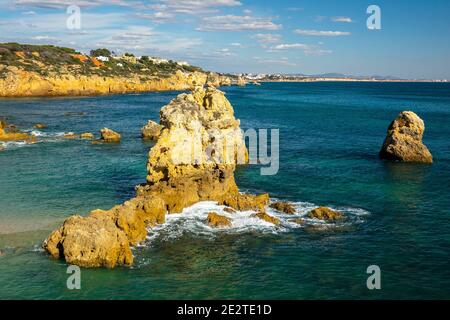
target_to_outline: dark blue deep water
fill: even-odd
[[[342,210],[349,218],[345,224],[328,226],[310,225],[296,226],[282,217],[282,227],[271,227],[244,217],[236,218],[232,229],[215,231],[202,227],[202,216],[215,204],[203,203],[169,219],[167,225],[150,232],[149,240],[134,251],[136,262],[135,267],[110,270],[82,270],[82,290],[69,291],[66,286],[66,266],[64,262],[52,260],[39,248],[43,239],[67,217],[76,213],[84,215],[94,208],[107,209],[133,196],[134,186],[145,181],[147,153],[152,144],[140,141],[140,128],[149,119],[158,120],[160,108],[176,96],[178,92],[81,98],[17,99],[0,100],[0,114],[24,130],[32,130],[33,124],[40,122],[47,124],[49,128],[38,132],[41,143],[31,145],[9,144],[0,154],[0,298],[5,299],[198,299],[241,298],[258,299],[450,299],[450,84],[395,83],[265,83],[260,86],[224,88],[244,129],[251,128],[280,129],[280,170],[276,176],[262,176],[257,166],[240,167],[235,174],[241,190],[251,192],[269,192],[271,197],[295,203],[299,216],[314,206],[323,205]],[[435,162],[432,166],[381,162],[377,156],[390,122],[403,110],[415,111],[426,123],[425,141],[434,156]],[[121,132],[124,140],[118,145],[93,145],[88,141],[60,139],[61,132],[96,132],[105,126]],[[377,264],[381,270],[381,290],[368,290],[366,268]]]

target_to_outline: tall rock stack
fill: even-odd
[[[160,118],[161,132],[155,145],[149,152],[147,184],[137,187],[137,196],[121,205],[115,207],[108,211],[96,210],[86,217],[74,216],[67,219],[62,227],[52,233],[44,243],[43,248],[54,257],[65,259],[67,263],[88,267],[114,267],[118,265],[132,265],[133,257],[130,248],[145,239],[148,227],[164,222],[166,213],[180,212],[186,207],[203,200],[215,201],[239,210],[256,210],[263,211],[269,199],[267,194],[258,196],[240,194],[234,179],[234,171],[238,163],[245,164],[248,160],[248,154],[242,133],[239,127],[240,123],[234,116],[234,110],[222,91],[211,87],[207,89],[197,88],[190,94],[182,94],[160,110]]]
[[[413,112],[409,111],[402,111],[397,117],[389,126],[387,136],[380,152],[380,156],[382,159],[416,163],[424,163],[429,164],[433,162],[433,158],[428,148],[424,145],[422,141],[425,129],[424,121]]]

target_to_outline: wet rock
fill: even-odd
[[[13,128],[12,127],[12,126],[7,124],[3,119],[1,122],[0,120],[0,141],[14,141],[29,140],[34,138],[31,135],[27,133],[23,133]]]
[[[48,127],[44,124],[42,123],[38,123],[34,125],[34,128],[39,129],[45,129]]]
[[[209,212],[207,218],[207,223],[210,227],[217,228],[227,227],[231,226],[231,221],[229,218],[220,215],[215,212]]]
[[[236,193],[234,194],[227,195],[221,204],[225,205],[239,211],[246,211],[251,210],[258,211],[264,211],[266,206],[269,202],[269,195],[267,194],[256,195],[242,194]]]
[[[93,133],[85,132],[87,133],[82,133],[80,136],[81,139],[90,140],[94,139],[94,135]]]
[[[433,158],[427,147],[423,144],[422,140],[425,129],[425,125],[422,119],[417,116],[414,112],[409,111],[405,111],[400,113],[396,119],[389,125],[387,136],[380,152],[380,156],[382,159],[406,162],[431,164],[433,162]]]
[[[333,222],[337,220],[343,219],[343,214],[339,212],[326,207],[320,207],[315,209],[308,213],[307,217],[313,219],[317,219],[325,221]]]
[[[275,202],[270,205],[270,207],[278,211],[288,214],[295,214],[296,211],[294,206],[291,204],[287,202]]]
[[[147,124],[141,129],[141,134],[143,139],[148,140],[152,140],[156,141],[160,135],[163,127],[155,122],[150,120],[149,120]]]
[[[43,248],[55,258],[63,258],[68,264],[72,264],[84,267],[100,267],[113,268],[117,265],[131,265],[133,262],[133,256],[130,248],[129,241],[125,233],[117,227],[114,218],[111,214],[104,212],[97,212],[87,217],[73,216],[67,219],[59,230],[54,231],[44,243]]]
[[[225,212],[234,214],[232,213],[236,213],[236,210],[233,209],[229,207],[226,207],[222,210]]]
[[[253,216],[263,220],[265,221],[273,224],[278,225],[280,224],[280,220],[279,219],[268,214],[264,212],[259,212],[253,215]]]
[[[118,133],[112,130],[107,128],[104,128],[100,130],[101,136],[101,140],[104,142],[116,143],[120,142],[121,138],[121,135]]]
[[[68,133],[64,133],[63,138],[66,139],[72,140],[73,139],[79,139],[80,137],[80,135],[79,134],[75,134],[75,133],[70,132]]]

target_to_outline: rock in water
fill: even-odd
[[[409,111],[405,111],[400,113],[396,119],[389,125],[387,136],[380,152],[380,156],[382,159],[417,163],[426,163],[430,164],[433,162],[433,158],[427,147],[423,144],[422,140],[425,129],[424,121],[413,112]]]
[[[220,215],[215,212],[210,212],[208,215],[207,220],[208,226],[216,228],[227,227],[231,226],[231,221],[229,218]]]
[[[46,129],[47,127],[46,125],[41,123],[38,123],[34,125],[34,128],[39,129]]]
[[[184,208],[200,201],[207,200],[222,202],[229,197],[239,197],[238,189],[234,179],[234,171],[237,163],[243,164],[248,162],[248,154],[240,127],[240,122],[234,116],[234,111],[230,103],[225,97],[224,93],[212,87],[205,89],[199,87],[190,94],[181,94],[169,104],[162,108],[160,113],[163,129],[155,146],[150,150],[148,163],[147,185],[138,189],[138,193],[143,195],[156,194],[164,200],[170,213],[180,212]]]
[[[91,140],[94,139],[94,134],[89,132],[85,132],[87,133],[82,133],[80,136],[81,139]]]
[[[278,211],[283,212],[287,214],[294,214],[296,211],[293,205],[289,203],[285,202],[276,202],[272,204],[271,203],[270,207]]]
[[[158,138],[160,134],[163,127],[155,122],[150,120],[149,120],[147,124],[141,129],[141,134],[143,139],[154,140],[155,142]]]
[[[342,213],[338,212],[326,207],[320,207],[313,210],[309,213],[308,213],[307,217],[313,219],[317,219],[327,221],[335,221],[343,218],[343,217]]]
[[[1,120],[0,123],[0,141],[13,141],[24,140],[31,141],[35,138],[34,137],[27,133],[23,133],[19,131],[16,129],[10,129],[16,127],[12,125],[8,125],[5,121]]]
[[[280,224],[280,220],[278,218],[271,216],[264,212],[259,212],[253,215],[253,216],[257,218],[261,219],[265,221],[273,224],[278,225]]]
[[[146,239],[147,228],[165,222],[165,213],[180,213],[184,208],[201,201],[208,200],[218,202],[238,210],[254,210],[263,211],[269,200],[268,194],[257,196],[240,194],[234,179],[234,171],[237,164],[248,163],[248,154],[242,133],[239,127],[240,123],[234,116],[234,110],[222,92],[210,86],[208,89],[198,88],[190,94],[181,94],[162,109],[160,113],[162,129],[159,138],[149,153],[147,183],[136,188],[137,197],[107,211],[96,210],[86,217],[75,216],[68,219],[61,228],[53,232],[44,243],[45,250],[55,257],[64,259],[69,263],[87,267],[113,267],[117,265],[131,265],[133,260],[130,247]],[[217,226],[229,225],[225,217],[210,214],[210,224]],[[111,130],[105,128],[102,132],[103,139],[111,140],[114,135]],[[273,223],[279,223],[276,218],[263,216]]]
[[[103,128],[100,132],[101,132],[101,140],[105,142],[120,142],[121,138],[121,135],[118,133],[112,130],[107,128]]]

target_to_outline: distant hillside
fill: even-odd
[[[99,49],[91,51],[91,55],[85,55],[73,49],[48,45],[33,45],[13,43],[2,43],[0,46],[0,65],[4,66],[0,71],[0,77],[4,77],[7,72],[5,66],[14,66],[26,71],[35,72],[43,76],[68,73],[75,75],[125,76],[131,74],[135,74],[153,76],[170,76],[179,70],[185,72],[204,72],[201,68],[175,62],[175,61],[151,58],[146,56],[137,58],[132,54],[126,54],[122,56],[114,56],[108,49]]]
[[[211,85],[217,87],[234,84],[241,84],[238,77],[233,78],[210,72],[205,72],[200,67],[191,66],[185,62],[180,62],[147,56],[137,57],[130,53],[118,56],[106,49],[100,49],[92,50],[89,55],[83,54],[73,49],[48,45],[33,45],[13,43],[2,43],[0,47],[0,97],[61,96],[74,96],[156,91],[183,90],[188,90],[200,85]]]

